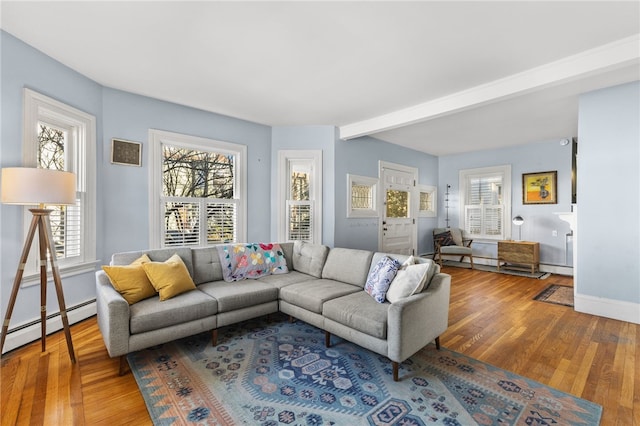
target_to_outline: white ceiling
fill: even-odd
[[[558,139],[577,135],[577,96],[587,91],[640,79],[640,1],[505,2],[431,2],[212,2],[113,2],[1,1],[0,6],[0,28],[102,85],[269,125],[336,125],[345,139],[367,134],[396,144],[439,155]]]

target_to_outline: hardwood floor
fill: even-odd
[[[572,285],[572,278],[554,275],[544,281],[459,268],[445,267],[443,271],[452,275],[452,287],[449,329],[440,337],[443,346],[566,392],[600,404],[604,407],[602,425],[640,425],[640,325],[578,313],[567,307],[534,301],[533,297],[550,284]],[[1,379],[0,424],[93,425],[147,425],[151,422],[132,373],[118,377],[118,359],[109,359],[94,317],[71,327],[78,362],[75,366],[70,364],[63,333],[59,332],[48,337],[46,353],[40,353],[40,343],[36,342],[2,356]]]

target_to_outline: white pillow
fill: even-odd
[[[412,255],[400,267],[386,294],[386,298],[392,303],[421,292],[425,286],[431,264],[431,262],[420,263],[416,264]]]

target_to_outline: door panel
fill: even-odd
[[[383,201],[384,205],[381,235],[381,251],[391,253],[411,255],[416,253],[416,231],[415,214],[413,206],[413,196],[417,172],[413,171],[400,170],[384,167],[382,171],[382,176],[384,196]]]

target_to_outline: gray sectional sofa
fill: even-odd
[[[441,272],[438,265],[427,259],[419,259],[418,262],[432,262],[427,284],[422,292],[392,303],[378,303],[363,289],[368,275],[372,268],[385,254],[362,250],[335,248],[297,241],[281,244],[289,272],[236,282],[223,281],[222,268],[216,248],[170,248],[118,253],[112,256],[111,265],[128,265],[146,253],[152,261],[163,262],[176,253],[181,257],[197,288],[164,301],[155,296],[130,305],[112,285],[108,276],[102,270],[96,272],[98,324],[110,357],[120,357],[120,374],[126,371],[126,354],[180,338],[212,330],[212,344],[217,345],[219,328],[246,320],[280,311],[324,330],[326,345],[331,346],[331,333],[388,358],[392,361],[394,380],[398,380],[398,365],[432,341],[439,347],[439,336],[447,329],[451,277]],[[407,256],[386,254],[402,263]]]

